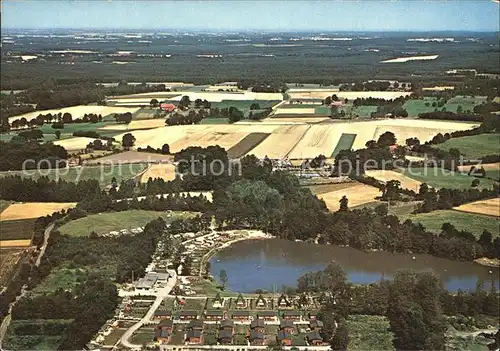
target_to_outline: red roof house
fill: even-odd
[[[161,103],[160,106],[161,110],[169,112],[175,111],[173,110],[177,107],[173,104],[167,103]]]

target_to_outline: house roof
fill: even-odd
[[[203,321],[198,319],[194,319],[196,320],[192,320],[188,323],[187,327],[189,328],[198,327],[203,327]]]
[[[163,310],[157,310],[154,312],[154,316],[171,316],[172,314],[172,312],[171,311]]]
[[[291,334],[287,332],[283,331],[279,331],[277,335],[278,340],[291,339]]]
[[[312,331],[307,334],[307,339],[310,341],[314,340],[318,340],[322,341],[323,340],[321,336],[318,331]]]
[[[252,330],[250,334],[250,340],[261,339],[263,340],[264,339],[264,335],[263,333],[258,331]]]
[[[284,311],[283,314],[285,316],[301,316],[302,314],[302,312],[300,311]]]
[[[171,335],[170,334],[168,331],[160,329],[156,329],[158,330],[155,330],[154,338],[156,339],[161,337],[162,338],[167,338]]]
[[[180,311],[179,314],[181,316],[198,316],[198,313],[195,311]]]
[[[264,320],[258,318],[253,320],[252,319],[251,325],[250,325],[252,329],[258,327],[265,327],[265,323]]]
[[[206,310],[205,315],[210,316],[223,316],[224,312],[225,311],[219,310],[209,310],[211,311],[207,311]]]
[[[170,327],[173,325],[173,321],[168,319],[164,319],[160,321],[157,325],[157,327],[171,326]]]
[[[201,331],[191,330],[189,331],[188,331],[186,336],[188,339],[193,338],[200,338],[202,334]]]
[[[234,311],[233,313],[232,311],[232,315],[233,317],[236,316],[249,316],[249,311]]]
[[[221,328],[222,327],[233,327],[235,322],[230,319],[226,319],[222,321],[220,323]]]
[[[233,335],[231,331],[221,330],[219,333],[219,338],[222,339],[232,339]]]
[[[324,323],[320,320],[313,320],[311,321],[310,322],[310,326],[313,327],[323,327]]]
[[[273,311],[261,311],[256,314],[259,316],[264,316],[268,317],[269,316],[274,316],[272,317],[276,316],[276,313]]]
[[[287,320],[282,320],[280,323],[280,328],[292,327],[293,329],[294,325],[293,321]]]

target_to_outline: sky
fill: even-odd
[[[181,29],[231,31],[243,30],[290,31],[438,31],[442,30],[459,31],[499,31],[500,6],[496,0],[333,0],[326,1],[302,0],[275,1],[259,0],[237,1],[230,0],[180,1],[109,1],[17,0],[2,0],[2,16],[1,27],[14,29],[49,29],[53,28],[96,29]]]

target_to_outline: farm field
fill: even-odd
[[[491,163],[489,164],[481,164],[477,166],[477,168],[481,168],[482,167],[485,171],[485,177],[488,178],[492,179],[496,181],[500,181],[500,163]],[[470,165],[465,165],[463,166],[457,166],[458,170],[465,174],[468,174],[472,166]]]
[[[462,107],[462,111],[470,110],[472,113],[474,106],[482,104],[480,103],[486,102],[487,97],[485,96],[466,97],[462,96],[456,96],[449,99],[445,105],[447,111],[457,112],[458,105]]]
[[[293,88],[287,91],[287,93],[291,99],[324,99],[328,96],[335,94],[340,98],[343,99],[353,100],[357,98],[365,98],[369,97],[380,98],[391,100],[403,96],[410,95],[410,92],[398,92],[376,91],[344,91],[342,92],[337,89],[299,89]]]
[[[80,105],[58,109],[43,110],[39,110],[32,112],[12,117],[9,117],[9,123],[14,122],[12,121],[25,117],[28,121],[31,119],[36,117],[40,114],[56,114],[61,113],[63,114],[67,112],[71,114],[73,119],[80,118],[87,114],[93,113],[94,114],[101,114],[103,117],[110,114],[130,112],[133,113],[139,109],[137,108],[114,107],[104,106],[93,106]]]
[[[385,182],[392,180],[397,180],[401,182],[401,187],[406,189],[411,190],[418,192],[421,182],[408,177],[401,173],[396,171],[388,170],[368,170],[365,172],[366,176],[372,177],[380,181]]]
[[[114,164],[135,163],[158,162],[164,162],[173,161],[173,155],[164,155],[155,153],[151,153],[135,151],[124,151],[124,152],[113,154],[95,159],[90,159],[84,162],[86,165],[99,164]]]
[[[12,350],[56,350],[61,342],[63,337],[63,333],[73,320],[57,320],[50,319],[46,320],[12,320],[7,331],[4,345],[7,349]],[[24,330],[30,330],[37,331],[37,334],[25,334]],[[54,330],[58,330],[61,334],[52,335]]]
[[[453,208],[456,210],[466,212],[499,217],[500,217],[500,198],[493,198],[495,199],[482,200],[470,203],[464,204],[460,206]]]
[[[0,214],[13,202],[6,200],[5,200],[0,199]]]
[[[437,168],[413,167],[405,170],[403,174],[406,176],[422,183],[426,183],[430,186],[436,188],[449,188],[466,189],[470,188],[472,182],[475,178],[459,172],[452,172],[445,169]],[[495,181],[488,179],[481,179],[478,188],[491,188],[495,182]]]
[[[36,202],[29,202],[27,203],[22,203],[12,204],[3,211],[0,216],[0,221],[5,221],[25,219],[36,218],[52,214],[52,213],[71,208],[75,207],[77,203],[54,203],[46,202],[48,203]]]
[[[327,208],[331,211],[337,211],[340,206],[339,201],[344,195],[348,198],[349,202],[348,204],[349,208],[355,207],[364,204],[376,201],[375,198],[381,195],[380,191],[376,188],[371,186],[359,183],[349,183],[353,185],[352,186],[341,189],[317,194],[318,198],[319,198],[325,201]]]
[[[1,217],[0,226],[0,240],[10,240],[27,239],[31,239],[33,235],[34,225],[36,218],[31,219],[9,220],[4,220]]]
[[[500,141],[499,134],[479,134],[481,135],[468,136],[450,139],[443,143],[434,146],[443,150],[448,150],[451,148],[457,148],[466,158],[470,159],[479,158],[484,156],[497,154],[500,147]]]
[[[422,99],[416,99],[418,100],[411,99],[406,101],[403,106],[404,109],[407,110],[409,117],[417,117],[421,113],[432,112],[436,108],[431,105],[438,100],[432,97],[425,97]],[[428,106],[425,105],[428,104]]]
[[[352,182],[348,182],[344,183],[337,183],[321,184],[317,185],[307,186],[308,190],[309,188],[313,194],[318,195],[349,188],[360,183]]]
[[[341,151],[344,150],[351,150],[352,147],[356,138],[356,134],[342,133],[342,134],[331,156],[334,157]]]
[[[350,315],[347,320],[347,325],[350,337],[348,347],[349,350],[394,350],[393,341],[394,336],[390,329],[390,324],[388,318],[384,316],[360,315]]]
[[[148,166],[144,163],[137,163],[133,164],[119,164],[115,165],[105,164],[98,166],[87,166],[66,168],[35,171],[14,171],[0,172],[0,177],[12,175],[18,175],[25,178],[39,178],[46,175],[50,180],[57,180],[59,179],[67,181],[76,182],[83,180],[93,179],[98,180],[101,186],[105,186],[110,184],[113,177],[115,177],[118,183],[122,180],[127,180],[137,175],[144,170]]]
[[[69,222],[60,227],[59,230],[62,234],[66,234],[72,236],[88,236],[93,230],[98,234],[108,233],[111,231],[118,231],[124,229],[128,230],[144,226],[146,224],[152,220],[161,217],[167,221],[188,216],[191,216],[191,213],[185,212],[168,214],[167,212],[158,211],[130,210],[120,212],[104,213],[92,215]]]
[[[306,125],[293,125],[291,126],[283,126],[278,128],[261,143],[248,153],[260,158],[268,157],[272,159],[280,159],[286,157],[303,137],[310,127]]]
[[[154,164],[149,166],[149,168],[145,171],[141,177],[141,183],[147,183],[150,178],[155,179],[160,178],[166,181],[174,180],[176,175],[175,170],[175,164]]]
[[[243,139],[228,150],[228,158],[238,158],[243,156],[248,153],[267,138],[271,134],[267,133],[251,133],[246,136]]]
[[[24,240],[18,239],[20,240],[0,240],[0,249],[11,248],[18,248],[27,247],[31,245],[31,239],[27,240],[28,239],[22,239]]]
[[[427,55],[425,56],[416,56],[402,57],[381,61],[381,63],[404,63],[412,61],[422,61],[433,60],[437,59],[439,55]]]
[[[452,210],[440,210],[427,213],[412,214],[410,215],[401,217],[402,220],[410,219],[414,222],[419,222],[428,230],[432,232],[439,233],[443,224],[447,222],[452,224],[459,230],[467,230],[473,233],[478,239],[484,229],[485,229],[491,232],[494,238],[500,235],[499,219],[494,217]]]
[[[2,249],[0,256],[0,291],[8,283],[17,264],[24,254],[24,250],[16,249]]]

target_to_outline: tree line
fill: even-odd
[[[50,168],[65,167],[65,161],[68,157],[67,151],[62,147],[49,143],[41,144],[33,140],[27,140],[22,137],[22,140],[7,142],[0,141],[0,148],[2,151],[0,154],[0,171],[7,171],[42,168],[45,169]],[[32,160],[29,162],[24,163],[27,160]]]

